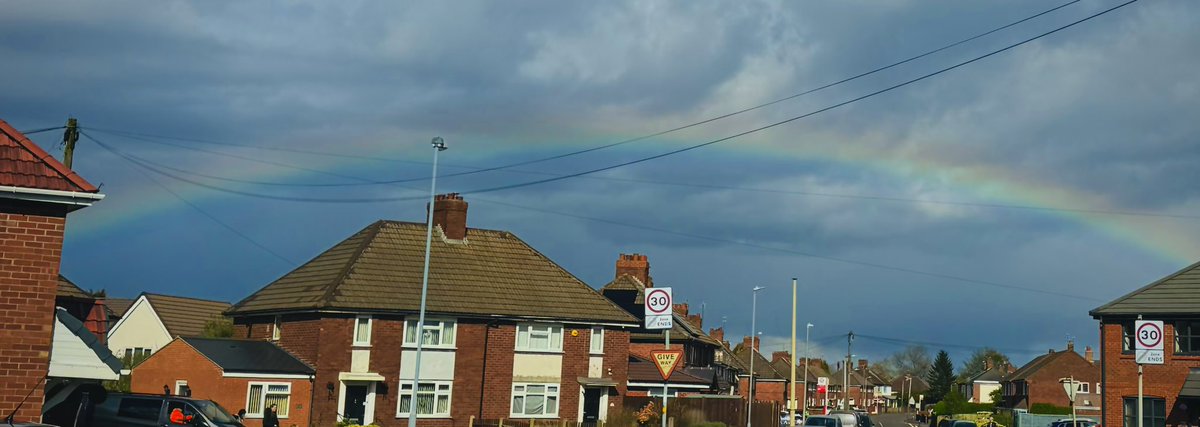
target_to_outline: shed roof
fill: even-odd
[[[258,340],[217,339],[213,338],[181,337],[180,339],[203,355],[226,372],[277,374],[314,374],[315,370],[272,342]]]
[[[634,324],[636,319],[510,232],[470,228],[464,241],[447,240],[436,226],[431,248],[427,311],[436,314],[471,315],[485,317],[508,317]],[[418,311],[425,253],[426,224],[394,221],[377,221],[236,304],[228,313],[235,316],[274,312],[337,309],[412,313]]]
[[[1161,279],[1094,309],[1088,314],[1098,319],[1104,316],[1169,315],[1193,315],[1200,314],[1200,261]]]
[[[0,119],[0,186],[8,186],[35,189],[90,193],[97,193],[99,189],[60,162],[6,122]]]

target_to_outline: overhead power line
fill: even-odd
[[[1024,18],[960,40],[887,65],[881,66],[862,73],[764,103],[668,129],[603,145],[542,158],[528,160],[496,166],[479,168],[474,170],[443,175],[442,178],[476,174],[507,169],[565,158],[628,144],[653,138],[728,118],[764,108],[875,74],[961,45],[1040,17],[1081,1],[1073,0]],[[245,146],[202,139],[171,137],[144,133],[95,128],[88,128],[94,130],[129,136],[154,137],[166,139],[214,144],[240,146]],[[381,160],[376,158],[285,147],[247,146],[260,149],[373,160]],[[396,183],[428,180],[428,177],[414,177],[387,181],[387,183]],[[384,159],[391,161],[404,161],[393,159]]]
[[[159,181],[142,169],[134,168],[141,175],[197,212],[238,237],[277,259],[293,267],[297,265],[297,263],[273,250],[241,231],[216,217]],[[81,132],[81,134],[97,143],[96,144],[109,151],[109,147],[94,140],[85,132]]]
[[[1200,215],[1062,207],[1058,206],[1038,206],[995,203],[922,199],[880,195],[835,193],[737,186],[601,176],[584,176],[579,178],[590,180],[680,187],[814,197],[891,202],[913,204],[926,204],[995,209],[1077,213],[1100,215],[1199,220]],[[321,183],[266,181],[217,175],[181,168],[150,160],[130,153],[132,158],[157,168],[187,175],[219,181],[251,185],[278,187],[311,188],[341,187],[349,185],[395,185],[394,181],[380,181],[340,174],[279,162],[267,161],[251,157],[140,138],[132,138],[141,141],[159,144],[297,170],[319,173],[357,181],[352,183]],[[505,172],[547,176],[564,176],[558,173],[512,169]],[[452,167],[475,168],[471,166],[456,165]],[[427,166],[429,162],[414,162]]]
[[[999,347],[967,344],[943,343],[906,339],[866,335],[855,332],[856,337],[870,340],[882,343],[896,345],[919,345],[928,347],[945,349],[949,348],[970,350],[993,349],[1004,353],[1027,354],[1041,353],[1043,351],[1032,349],[1004,348]]]
[[[558,211],[536,208],[477,197],[471,200],[519,209],[643,230],[707,241],[737,245],[847,264],[919,275],[961,282],[1070,298],[1097,301],[1101,300],[1085,296],[1051,291],[1038,288],[1019,286],[946,274],[837,257],[828,256],[787,248],[758,244],[751,242],[695,234],[638,224],[634,224]],[[207,188],[215,187],[167,173],[122,151],[103,142],[84,132],[85,137],[110,152],[140,167],[167,177]],[[425,199],[427,195],[395,199]],[[272,196],[267,199],[293,199],[286,196]],[[224,189],[237,194],[241,194],[236,190]],[[355,179],[365,179],[348,176]]]
[[[1015,48],[1111,12],[1136,2],[1139,0],[1131,0],[1021,41],[939,70],[863,95],[804,114],[721,138],[698,144],[688,146],[655,155],[615,164],[550,178],[459,192],[461,194],[474,194],[501,191],[543,184],[592,174],[650,161],[686,152],[731,140],[793,122],[885,93],[947,72]]]
[[[662,158],[720,143],[796,121],[885,93],[944,73],[998,54],[1058,32],[1132,4],[1139,0],[1130,0],[1054,29],[958,63],[891,86],[804,114],[721,138],[646,157],[602,167],[537,180],[459,192],[465,195],[501,191],[537,185],[580,177]],[[321,203],[380,203],[420,199],[425,196],[391,197],[329,198],[281,196],[229,189],[185,178],[150,166],[146,167],[156,173],[217,191],[246,196],[286,201]]]
[[[25,131],[19,131],[25,135],[31,135],[39,133],[57,130],[64,129],[66,126],[57,126],[55,127],[51,127],[31,130]]]

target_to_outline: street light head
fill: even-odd
[[[444,141],[442,137],[434,137],[432,141],[432,146],[439,151],[443,151],[447,149]]]
[[[806,327],[811,328],[815,326],[814,324],[810,323],[809,322],[806,326]]]
[[[753,292],[757,292],[762,290],[766,288],[765,287],[759,286],[755,286],[752,290]]]

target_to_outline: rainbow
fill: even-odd
[[[1087,210],[1120,210],[1102,196],[1033,179],[999,167],[963,164],[952,159],[914,153],[892,152],[883,155],[869,142],[815,144],[810,141],[845,141],[845,135],[804,135],[805,143],[778,136],[783,132],[766,132],[703,150],[708,155],[735,155],[777,160],[782,156],[799,161],[825,162],[848,168],[886,174],[902,180],[928,180],[949,184],[952,188],[990,202],[1051,208],[1064,207]],[[1048,210],[1027,212],[1084,225],[1108,236],[1117,244],[1130,245],[1166,262],[1182,265],[1200,259],[1200,242],[1189,237],[1195,228],[1189,219],[1138,217]],[[111,238],[113,233],[130,232],[127,228],[149,217],[162,214],[195,215],[185,204],[152,183],[140,179],[136,188],[102,188],[108,196],[104,202],[71,215],[69,236],[82,239]],[[303,176],[303,180],[332,182],[335,178],[318,177],[309,172],[273,168],[230,167],[222,170],[208,169],[214,174],[265,181],[286,181]],[[380,176],[400,175],[383,169],[390,164],[341,158],[311,157],[320,161],[303,162],[304,167],[329,171],[350,170]],[[237,201],[237,197],[154,176],[193,203],[202,204],[205,200],[217,198]],[[522,149],[525,158],[534,158],[563,150],[563,145],[550,146],[539,144]],[[375,142],[356,145],[353,151],[358,153],[387,152],[388,146]],[[422,192],[387,186],[377,186],[389,196],[421,195]],[[677,138],[652,143],[659,148],[696,142]],[[102,182],[103,174],[85,170],[84,174]],[[473,163],[491,165],[484,154]],[[412,167],[410,173],[419,174],[424,168]],[[118,137],[106,136],[103,140],[117,142]],[[866,136],[877,143],[883,136]],[[364,138],[365,141],[385,141],[377,138]],[[255,191],[271,192],[276,189],[267,188]],[[238,186],[230,183],[216,183],[223,186]],[[127,169],[135,166],[122,162]],[[588,138],[589,142],[602,138]]]

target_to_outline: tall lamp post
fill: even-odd
[[[417,401],[416,396],[419,389],[419,382],[424,339],[423,335],[424,329],[431,254],[432,229],[433,225],[433,213],[436,191],[436,182],[438,154],[447,149],[443,139],[439,137],[434,137],[431,143],[434,151],[429,204],[427,208],[427,230],[420,302],[418,320],[416,328],[417,340],[417,348],[414,360],[414,375],[409,408],[408,427],[416,427],[417,415]]]
[[[807,400],[807,393],[808,387],[807,382],[809,366],[809,341],[811,329],[814,325],[811,323],[807,323],[806,328],[806,333],[804,355],[804,379],[803,383],[804,385],[802,405],[802,413],[806,419],[807,417],[807,409],[808,405]]]
[[[757,297],[758,292],[766,288],[759,286],[755,286],[752,290],[752,324],[751,339],[749,347],[749,356],[750,360],[749,365],[748,389],[747,402],[747,427],[752,427],[752,407],[754,396],[754,385],[755,381],[754,364],[757,354],[757,350],[755,344],[757,340],[756,317]]]

